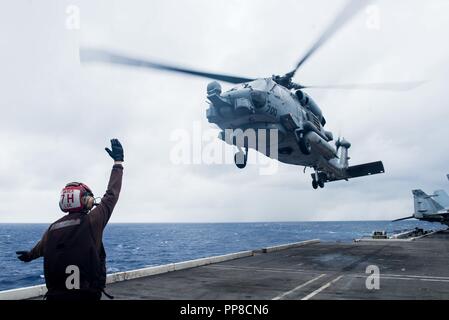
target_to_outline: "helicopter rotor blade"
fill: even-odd
[[[411,90],[420,86],[426,82],[424,81],[417,81],[413,82],[401,82],[381,83],[359,84],[352,84],[330,85],[318,85],[304,86],[300,85],[301,89],[309,89],[307,88],[316,89],[326,89],[349,90],[370,90],[393,91],[406,91]]]
[[[312,46],[305,54],[295,67],[295,69],[287,74],[291,78],[294,76],[296,72],[312,55],[342,27],[358,12],[370,2],[373,0],[349,0],[345,6],[342,10],[336,17],[331,24],[328,25],[328,26],[317,40]]]
[[[80,48],[80,62],[85,63],[100,62],[141,68],[154,69],[173,72],[186,74],[206,78],[237,84],[247,82],[253,81],[254,79],[229,75],[205,72],[170,65],[158,63],[131,57],[105,50],[100,49]]]

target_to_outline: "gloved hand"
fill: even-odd
[[[30,255],[30,252],[26,251],[16,251],[16,253],[18,256],[17,258],[22,261],[25,262],[29,262],[33,260]]]
[[[111,151],[109,148],[105,148],[105,149],[108,153],[114,160],[115,161],[119,161],[123,162],[124,160],[124,155],[123,148],[121,144],[118,139],[112,139],[111,142]]]

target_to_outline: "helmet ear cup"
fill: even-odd
[[[86,211],[87,209],[88,211],[92,209],[95,201],[95,198],[91,196],[88,195],[83,197],[83,205]]]

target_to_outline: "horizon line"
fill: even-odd
[[[279,221],[200,221],[202,222],[196,221],[189,221],[153,222],[149,221],[127,222],[120,221],[114,222],[110,222],[107,224],[219,224],[252,223],[308,223],[331,222],[393,222],[390,220],[296,220],[298,221],[290,220],[281,220]],[[54,223],[54,221],[50,222],[17,222],[11,221],[13,222],[0,222],[0,226],[2,224],[49,224]]]

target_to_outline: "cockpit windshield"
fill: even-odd
[[[253,81],[247,84],[252,88],[258,90],[265,91],[269,89],[269,83],[271,83],[272,82],[267,79],[258,79],[254,81]]]

